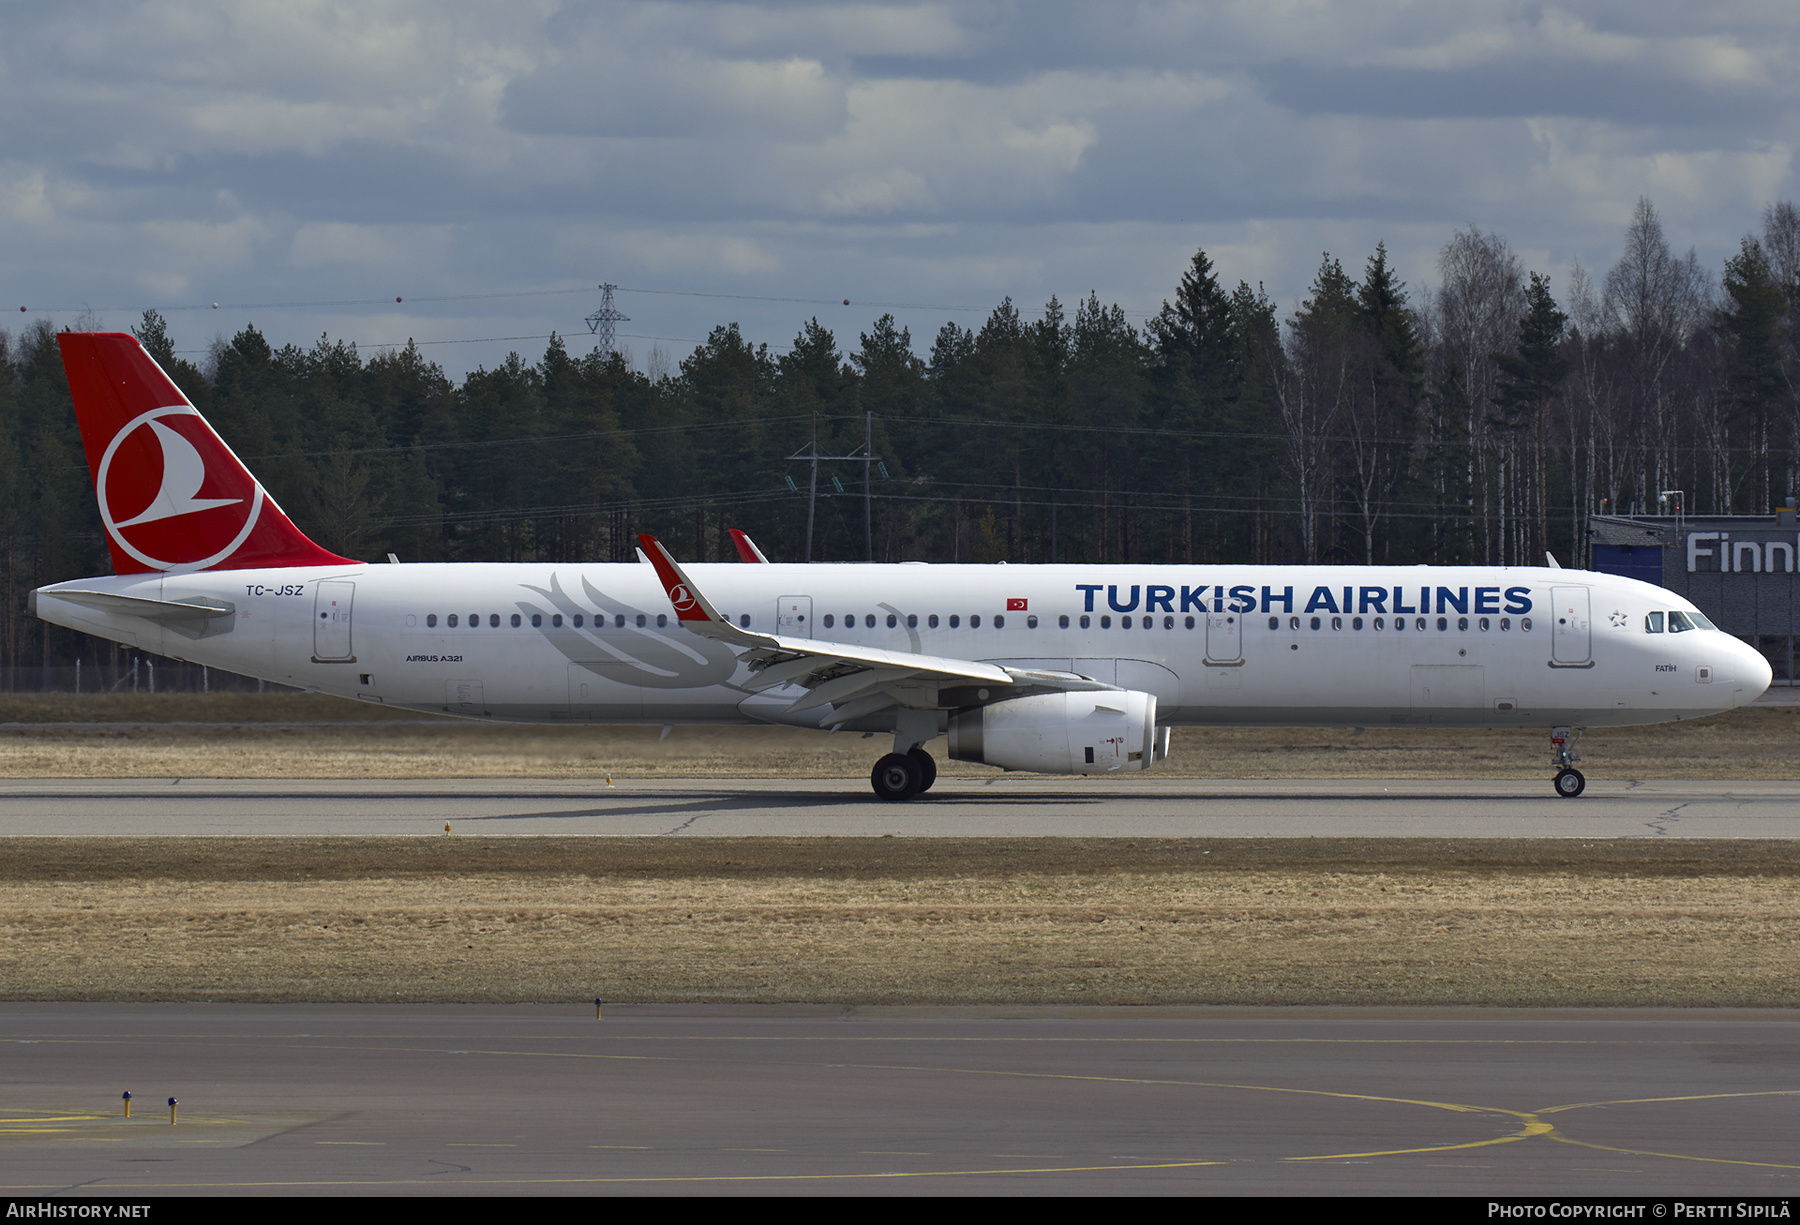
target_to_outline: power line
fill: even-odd
[[[397,295],[390,297],[251,302],[201,302],[150,306],[136,305],[19,307],[20,312],[41,314],[102,313],[138,313],[149,309],[165,314],[197,311],[290,310],[514,299],[574,295],[595,292],[585,286],[577,288],[553,287],[453,294]],[[699,298],[704,299],[898,310],[927,310],[966,313],[991,313],[996,307],[961,304],[908,302],[850,298],[831,299],[755,294],[741,294],[612,285],[612,289],[620,293]],[[1157,312],[1123,311],[1128,317],[1153,318]],[[1038,309],[1023,309],[1018,313],[1029,316],[1043,313]]]

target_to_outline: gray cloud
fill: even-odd
[[[18,301],[55,307],[369,299],[385,306],[256,311],[273,340],[312,343],[320,329],[371,341],[568,332],[593,305],[560,298],[396,306],[391,298],[613,281],[642,288],[825,299],[839,307],[661,295],[628,302],[636,334],[699,339],[712,324],[738,318],[754,338],[784,345],[814,310],[847,341],[879,311],[840,302],[991,306],[1007,293],[1026,306],[1095,290],[1137,312],[1153,311],[1202,244],[1230,279],[1263,280],[1283,303],[1301,295],[1326,247],[1356,266],[1383,239],[1415,288],[1434,280],[1433,255],[1457,226],[1479,222],[1550,268],[1609,265],[1635,198],[1652,195],[1672,239],[1716,266],[1769,200],[1794,195],[1796,15],[1788,4],[1713,6],[1342,3],[1305,10],[1250,3],[524,3],[400,0],[378,5],[180,0],[73,3],[0,8],[0,268]],[[250,317],[212,311],[172,318],[179,341],[200,344]],[[454,372],[505,356],[499,343],[431,349]],[[922,344],[948,315],[905,312]]]

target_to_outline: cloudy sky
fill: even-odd
[[[71,325],[85,306],[109,329],[160,308],[180,349],[197,350],[253,321],[275,343],[311,344],[323,331],[367,346],[421,340],[454,378],[515,348],[534,358],[553,328],[584,350],[599,281],[620,284],[621,336],[641,366],[655,344],[679,358],[716,323],[738,320],[751,338],[781,349],[815,313],[847,347],[885,310],[910,327],[921,353],[946,319],[976,326],[1004,295],[1030,309],[1094,292],[1138,315],[1154,312],[1200,246],[1229,280],[1261,281],[1286,309],[1302,295],[1325,249],[1356,270],[1382,240],[1411,286],[1434,284],[1436,254],[1458,227],[1495,230],[1560,289],[1573,260],[1603,274],[1640,195],[1654,201],[1672,243],[1717,269],[1770,201],[1797,197],[1793,151],[1800,134],[1800,6],[1789,3],[1316,3],[715,3],[218,0],[0,2],[0,297],[12,329],[40,318]]]

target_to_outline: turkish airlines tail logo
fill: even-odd
[[[58,338],[116,573],[183,572],[219,568],[242,569],[354,563],[319,547],[298,530],[138,342],[130,334],[62,333]]]
[[[242,499],[230,498],[202,499],[196,496],[206,478],[205,464],[196,446],[180,433],[152,417],[146,422],[160,444],[162,460],[161,487],[148,508],[135,517],[118,522],[114,526],[123,528],[174,517],[216,507],[241,504]]]

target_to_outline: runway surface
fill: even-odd
[[[859,780],[650,780],[607,786],[585,781],[457,780],[438,781],[105,779],[0,781],[0,836],[443,835],[444,824],[467,835],[864,836],[1414,837],[1725,838],[1800,838],[1800,781],[1596,781],[1575,801],[1552,796],[1548,780],[1389,780],[1003,779],[944,779],[926,796],[899,805],[877,802]]]
[[[1793,1139],[1800,1110],[1800,1015],[1788,1013],[1175,1009],[961,1010],[748,1008],[610,1009],[597,1021],[590,1006],[516,1008],[11,1004],[0,1008],[0,1183],[7,1194],[141,1197],[159,1194],[834,1194],[1789,1195],[1800,1173]],[[119,1117],[123,1091],[135,1094],[133,1118]],[[164,1101],[180,1099],[175,1126]]]

